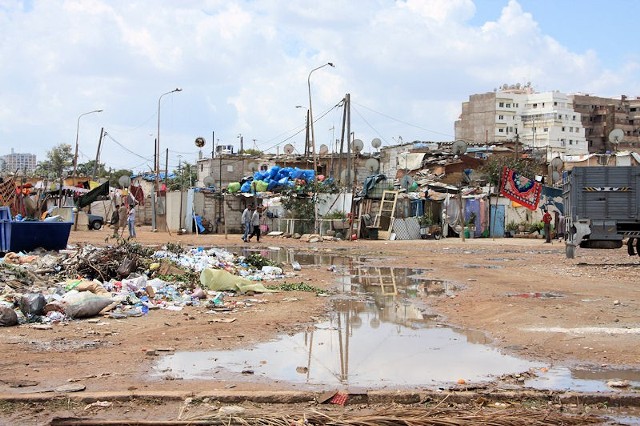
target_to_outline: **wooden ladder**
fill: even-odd
[[[398,191],[389,191],[385,190],[383,193],[380,204],[379,212],[374,219],[373,227],[378,229],[378,239],[389,239],[392,230],[395,217],[395,213],[398,194]]]

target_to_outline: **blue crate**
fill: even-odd
[[[11,221],[7,220],[0,220],[0,252],[6,252],[10,251],[11,231]]]
[[[6,220],[10,221],[12,219],[10,209],[9,207],[3,206],[4,207],[0,207],[0,220]]]

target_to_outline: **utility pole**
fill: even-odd
[[[101,132],[98,144],[94,166],[92,174],[92,180],[96,181],[96,177],[97,171],[100,155],[101,145],[103,138],[104,134],[106,134],[106,132],[104,132],[104,128],[101,128]]]

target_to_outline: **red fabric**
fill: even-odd
[[[542,184],[521,175],[517,172],[507,167],[504,167],[501,176],[500,194],[532,210],[537,209],[542,189]]]

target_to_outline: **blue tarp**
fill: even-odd
[[[296,184],[295,180],[302,180],[308,183],[315,181],[315,174],[314,170],[307,170],[298,168],[273,166],[273,167],[266,171],[258,171],[254,172],[253,177],[242,183],[240,191],[246,193],[252,192],[252,187],[251,182],[260,181],[267,183],[267,191],[275,191],[279,189],[293,188]]]

